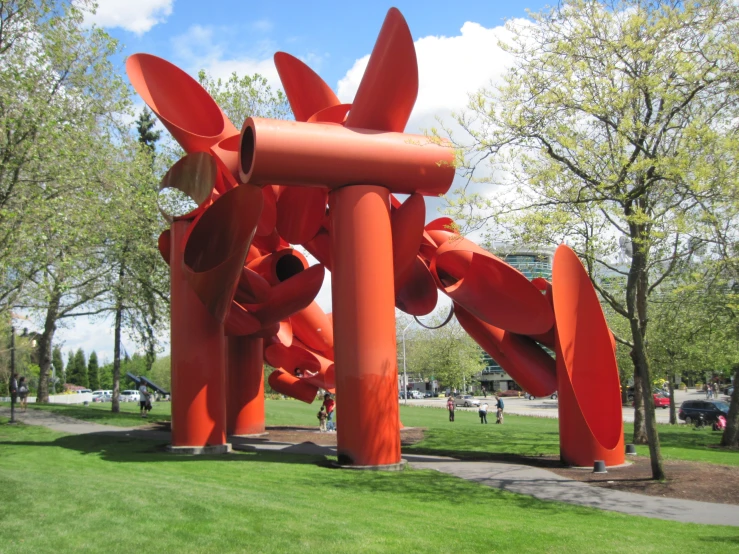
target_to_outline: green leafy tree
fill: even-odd
[[[89,383],[89,387],[93,390],[97,390],[100,389],[100,381],[98,361],[97,355],[95,351],[92,351],[89,358],[87,367],[87,371]]]
[[[144,107],[138,118],[136,128],[138,135],[138,140],[141,145],[147,149],[152,156],[155,154],[156,144],[161,137],[161,131],[154,129],[156,122],[151,111]]]
[[[737,158],[736,124],[739,57],[735,41],[739,17],[736,4],[718,0],[696,3],[631,0],[617,1],[568,0],[534,15],[530,25],[510,24],[511,38],[504,47],[514,61],[501,86],[473,94],[467,111],[457,118],[468,138],[462,169],[471,178],[508,186],[493,200],[469,191],[451,205],[451,212],[474,227],[498,222],[517,241],[554,244],[568,242],[581,256],[597,287],[603,273],[618,272],[626,279],[625,294],[617,298],[599,286],[602,297],[629,323],[629,335],[617,337],[630,348],[644,408],[645,437],[635,433],[635,440],[649,444],[653,478],[664,478],[651,389],[652,376],[646,345],[649,316],[649,298],[667,276],[694,254],[694,238],[707,211],[696,198],[707,198],[723,186],[723,171],[717,171],[717,160],[732,167]],[[631,255],[624,268],[615,267],[611,254],[618,251],[617,239],[624,236]],[[493,165],[487,177],[475,171],[488,161]]]

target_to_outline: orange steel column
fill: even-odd
[[[185,279],[183,271],[184,236],[191,221],[174,221],[171,228],[170,270],[171,274],[171,356],[172,378],[172,447],[185,447],[221,446],[226,444],[225,368],[225,342],[222,325],[207,310]]]
[[[265,433],[264,390],[263,350],[263,339],[247,336],[227,337],[227,435],[241,435]]]
[[[339,463],[345,465],[372,466],[400,463],[400,438],[397,394],[397,370],[394,303],[394,283],[389,191],[382,187],[371,185],[355,185],[340,188],[330,193],[331,240],[333,317],[337,406],[337,432]]]

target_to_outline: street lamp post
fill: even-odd
[[[15,328],[11,325],[10,353],[10,362],[11,384],[14,379],[16,366],[15,365]],[[17,395],[17,380],[16,382],[16,389],[15,394],[11,393],[11,412],[10,419],[9,423],[16,423],[15,416],[15,406]]]
[[[404,404],[408,405],[407,404],[407,385],[406,362],[406,354],[405,337],[406,331],[413,325],[413,321],[404,328],[402,332],[403,350],[403,377],[404,399]]]

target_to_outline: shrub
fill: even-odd
[[[682,391],[688,390],[686,384],[681,382],[678,386],[677,388]]]
[[[697,390],[699,391],[703,389],[703,383],[699,383],[701,382],[695,384],[696,391]]]

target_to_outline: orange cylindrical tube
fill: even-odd
[[[263,339],[259,338],[239,336],[227,338],[228,353],[227,360],[227,435],[246,435],[263,433],[265,429],[263,350]]]
[[[445,194],[450,187],[454,176],[454,150],[424,136],[389,132],[382,133],[349,128],[334,124],[306,123],[255,118],[248,118],[243,127],[240,154],[241,177],[243,182],[261,185],[272,184],[302,186],[321,186],[333,189],[349,185],[365,183],[381,184],[394,192],[410,194],[417,192],[427,195]]]
[[[382,187],[368,185],[346,186],[331,192],[329,198],[332,231],[331,238],[333,269],[332,282],[333,318],[338,424],[338,451],[340,463],[364,467],[400,463],[400,443],[397,389],[392,238],[389,208],[389,191]]]
[[[171,283],[171,357],[172,379],[172,446],[219,446],[226,443],[225,366],[225,349],[223,327],[209,312],[188,283],[183,270],[184,245],[183,239],[191,222],[177,221],[172,224],[170,261]]]

